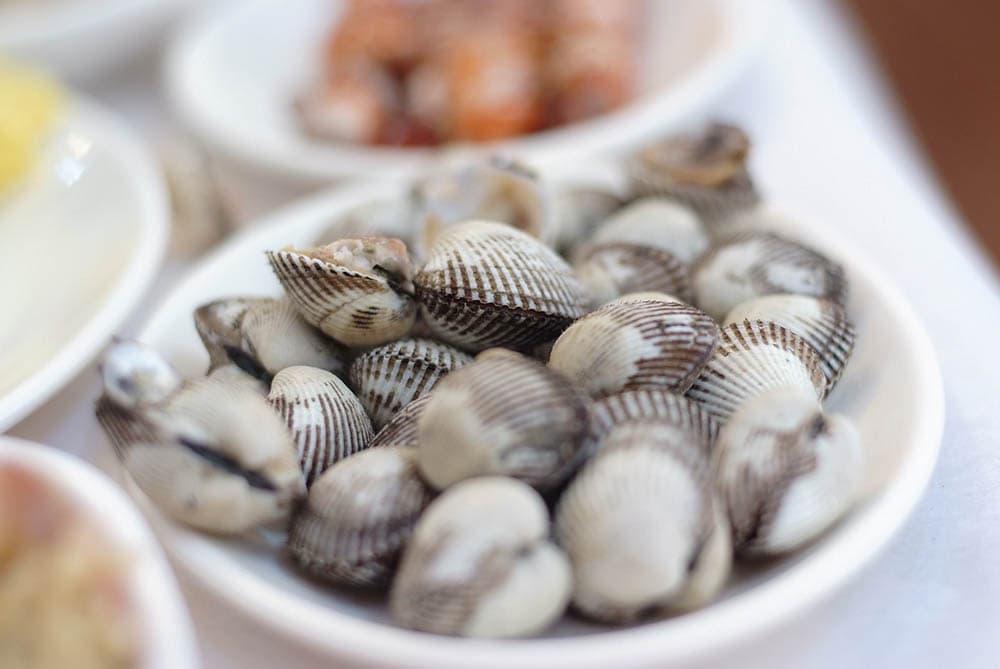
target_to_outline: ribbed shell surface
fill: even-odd
[[[618,426],[633,421],[652,420],[661,421],[688,433],[703,446],[706,455],[715,443],[719,427],[718,421],[692,400],[684,396],[656,389],[643,389],[618,393],[595,401],[591,408],[589,439],[599,443]]]
[[[568,266],[554,251],[524,233],[503,224],[478,221],[455,226],[441,236],[431,249],[426,263],[414,280],[424,319],[437,337],[456,346],[475,351],[497,346],[526,350],[537,344],[553,339],[574,320],[584,314],[589,297]]]
[[[484,474],[500,474],[520,479],[542,490],[559,484],[577,466],[587,428],[589,401],[561,376],[537,361],[511,351],[497,349],[483,353],[472,363],[450,374],[440,382],[423,411],[419,426],[420,467],[423,474],[435,486],[444,487],[458,480]],[[459,421],[455,413],[464,414]]]
[[[685,302],[692,299],[690,268],[670,253],[658,248],[626,243],[602,243],[590,247],[574,268],[578,277],[591,294],[596,306],[626,294],[637,292],[661,292],[676,296]]]
[[[720,186],[711,187],[677,181],[638,162],[634,162],[630,171],[633,195],[637,197],[654,196],[666,197],[691,208],[708,224],[720,223],[728,216],[734,213],[757,205],[761,198],[748,172],[744,172],[735,176]]]
[[[377,432],[371,442],[369,447],[374,447],[392,445],[410,447],[416,447],[418,443],[419,432],[418,427],[423,410],[430,398],[430,395],[423,395],[406,405],[392,417],[390,421]]]
[[[369,446],[373,435],[371,421],[357,397],[338,377],[324,370],[300,366],[287,368],[275,376],[268,399],[271,405],[283,418],[292,434],[298,452],[303,473],[309,486],[331,465]]]
[[[830,389],[838,381],[852,353],[856,337],[855,328],[848,319],[846,309],[841,305],[831,300],[798,295],[773,295],[759,298],[743,303],[734,308],[727,317],[725,325],[746,320],[754,321],[758,320],[775,323],[790,330],[801,337],[817,351]]]
[[[423,511],[435,495],[417,474],[414,449],[390,446],[385,448],[367,450],[338,463],[323,473],[311,487],[306,503],[294,519],[289,532],[287,546],[296,563],[306,572],[334,583],[358,586],[383,586],[388,584],[402,551]]]
[[[682,393],[688,389],[714,351],[719,337],[719,328],[710,317],[688,304],[658,300],[626,300],[609,303],[577,321],[561,335],[553,347],[548,364],[595,397],[642,388],[655,388]]]
[[[357,357],[350,368],[350,381],[371,417],[376,430],[386,425],[398,411],[415,399],[427,394],[442,377],[472,360],[471,356],[449,345],[428,339],[408,338],[375,348]]]
[[[744,321],[726,326],[715,354],[705,367],[687,394],[718,419],[725,421],[742,403],[769,390],[787,386],[799,389],[805,394],[821,400],[826,394],[827,384],[818,353],[801,338],[787,329],[773,323]]]

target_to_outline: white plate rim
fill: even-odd
[[[576,155],[598,154],[637,145],[689,120],[718,96],[739,76],[762,44],[781,0],[710,0],[724,22],[723,46],[714,50],[694,72],[682,76],[664,92],[592,120],[499,143],[467,146],[520,157],[539,167],[564,160],[569,151]],[[252,138],[233,132],[225,120],[202,112],[201,97],[189,73],[205,65],[193,56],[197,47],[237,13],[274,0],[248,1],[224,4],[194,16],[180,28],[171,41],[163,62],[164,85],[175,113],[196,136],[221,154],[245,166],[294,182],[319,182],[353,176],[378,177],[410,175],[426,167],[436,152],[417,149],[374,148],[312,144],[306,152],[287,145],[280,149],[253,142]]]
[[[152,633],[152,643],[143,647],[143,669],[167,669],[194,668],[200,665],[192,623],[178,585],[159,542],[130,497],[110,478],[91,464],[52,447],[0,434],[0,463],[13,462],[26,467],[54,486],[57,492],[87,508],[85,518],[95,521],[103,535],[134,557],[142,557],[129,568],[129,594],[137,599],[133,602],[141,608],[144,619],[143,631],[147,636]],[[154,604],[156,614],[154,619],[152,611]]]
[[[80,95],[72,95],[69,112],[70,124],[76,119],[120,160],[136,192],[140,211],[136,224],[140,229],[133,255],[100,306],[76,335],[61,348],[49,361],[0,397],[0,433],[14,425],[46,401],[79,373],[107,342],[108,337],[120,328],[150,286],[160,267],[167,242],[169,222],[169,205],[165,184],[153,158],[132,130],[110,112]]]
[[[106,25],[121,25],[157,6],[171,4],[176,0],[117,0],[112,3],[106,1],[102,3],[84,2],[71,2],[57,3],[16,22],[17,31],[5,30],[0,22],[0,49],[7,50],[23,49],[45,45],[57,40],[74,40]]]
[[[550,639],[505,641],[447,638],[400,629],[352,617],[303,600],[242,570],[226,570],[223,563],[212,565],[212,555],[201,550],[207,540],[193,533],[178,534],[141,493],[137,499],[178,564],[206,589],[250,617],[316,651],[353,661],[382,663],[387,666],[482,667],[605,667],[609,661],[625,666],[664,666],[709,656],[761,634],[816,606],[844,585],[881,552],[911,514],[931,478],[939,451],[944,427],[944,391],[934,349],[922,325],[899,292],[878,268],[859,260],[849,245],[825,230],[795,226],[789,230],[846,263],[849,275],[869,283],[903,330],[915,364],[916,414],[911,425],[913,450],[883,490],[849,518],[840,530],[822,539],[825,546],[777,577],[699,611],[664,621],[593,635]],[[265,237],[287,222],[315,216],[386,194],[384,183],[372,182],[327,190],[275,211],[204,258],[167,297],[142,329],[141,340],[149,340],[151,333],[162,328],[158,321],[174,311],[173,302],[184,302],[187,294],[204,287],[204,279],[224,256],[244,254],[257,237]],[[270,602],[265,612],[249,603]],[[826,578],[814,578],[817,573],[827,573]],[[329,615],[316,616],[318,609]]]

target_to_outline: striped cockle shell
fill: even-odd
[[[360,204],[350,209],[334,221],[317,236],[313,246],[323,246],[344,239],[374,236],[400,239],[412,250],[413,219],[415,214],[411,197],[400,196],[380,199]]]
[[[686,301],[692,300],[690,269],[670,253],[654,247],[627,243],[603,243],[589,246],[574,266],[575,274],[590,294],[592,306],[597,307],[623,295],[641,291],[662,292],[680,296]]]
[[[265,297],[237,297],[212,301],[197,308],[193,314],[196,329],[210,357],[209,373],[224,365],[235,365],[252,376],[269,383],[274,374],[288,366],[305,365],[324,369],[342,375],[346,370],[343,353],[337,345],[304,321],[288,300]]]
[[[419,250],[423,252],[433,247],[439,236],[452,226],[471,220],[487,220],[505,223],[547,243],[552,242],[554,236],[553,209],[550,195],[532,169],[515,161],[499,157],[446,167],[417,182],[413,189]]]
[[[524,483],[505,477],[479,477],[455,485],[433,501],[420,519],[406,549],[390,593],[390,611],[397,622],[409,628],[441,634],[476,637],[516,637],[538,633],[555,621],[564,611],[572,588],[569,564],[564,553],[549,541],[549,517],[542,498]]]
[[[605,305],[577,321],[560,336],[553,347],[548,365],[569,378],[573,384],[596,397],[639,388],[656,388],[679,393],[686,391],[713,353],[719,338],[719,328],[712,319],[692,306],[679,302],[617,300]]]
[[[363,237],[355,239],[343,239],[324,246],[301,250],[287,249],[266,252],[271,266],[291,301],[306,321],[337,341],[348,346],[373,346],[405,336],[413,326],[418,310],[413,298],[412,267],[405,245],[398,239],[375,237]]]
[[[761,321],[745,321],[724,327],[718,348],[687,394],[711,414],[724,421],[746,401],[769,390],[784,387],[789,387],[814,400],[821,400],[827,392],[827,384],[818,353],[800,337],[784,327]]]
[[[710,249],[698,262],[693,273],[695,303],[720,322],[738,304],[760,296],[774,294],[796,294],[827,298],[844,305],[847,294],[847,281],[842,267],[810,248],[772,232],[745,232],[728,236]]]
[[[846,309],[841,305],[831,300],[802,295],[769,295],[744,302],[732,309],[723,324],[740,323],[745,320],[771,322],[784,327],[803,338],[819,354],[820,362],[830,388],[838,381],[853,350],[856,335],[855,328],[848,319]]]
[[[570,323],[585,313],[589,297],[564,260],[543,244],[521,232],[501,223],[474,221],[450,228],[431,249],[426,263],[415,279],[422,315],[427,325],[437,338],[464,349],[478,351],[497,346],[526,350],[557,337]]]
[[[286,520],[297,500],[306,493],[295,450],[285,425],[258,393],[230,383],[205,378],[183,383],[177,375],[159,372],[173,371],[154,351],[128,341],[109,348],[102,365],[105,391],[97,403],[96,414],[126,471],[139,488],[166,514],[183,523],[211,532],[239,534]]]
[[[293,437],[307,485],[311,485],[329,466],[368,447],[373,437],[373,428],[369,417],[361,403],[343,381],[325,370],[302,366],[285,368],[274,377],[267,400],[284,420]]]
[[[434,497],[434,493],[420,478],[416,469],[414,448],[388,446],[359,453],[329,468],[310,487],[306,502],[294,517],[289,530],[287,547],[294,561],[304,572],[335,584],[359,586],[385,586],[389,584],[401,554],[422,512]]]
[[[562,252],[566,252],[591,237],[596,227],[624,205],[622,198],[610,190],[594,187],[572,187],[557,190],[553,197],[553,221],[555,230],[553,246]]]
[[[708,459],[701,443],[659,421],[626,422],[610,432],[603,447],[584,467],[562,495],[555,513],[555,536],[570,558],[574,576],[573,605],[587,617],[607,623],[623,623],[651,614],[695,608],[709,602],[722,587],[730,571],[732,556],[728,525],[714,495]]]
[[[718,421],[695,402],[685,396],[657,389],[642,389],[622,392],[596,400],[591,407],[589,437],[595,448],[617,427],[628,422],[654,420],[665,426],[670,426],[688,436],[692,442],[699,444],[707,455],[715,443],[719,427]]]
[[[472,360],[471,356],[451,346],[430,339],[408,338],[377,347],[358,356],[351,366],[349,376],[352,386],[357,390],[359,398],[371,417],[375,429],[381,429],[401,409],[415,399],[428,393],[443,376]]]
[[[434,487],[441,489],[467,478],[489,474],[501,474],[518,478],[542,490],[551,489],[567,477],[578,464],[587,427],[589,401],[565,379],[538,361],[508,350],[497,349],[483,352],[471,363],[445,377],[432,392],[419,421],[419,464],[421,473]]]
[[[717,488],[731,521],[734,544],[739,553],[751,555],[772,555],[794,550],[817,537],[845,514],[858,498],[864,475],[864,457],[858,433],[847,417],[825,414],[817,401],[793,390],[779,389],[751,399],[741,406],[720,431],[714,455],[713,464]]]
[[[713,123],[697,134],[676,135],[642,148],[630,161],[629,169],[633,191],[636,196],[658,195],[670,198],[691,208],[706,222],[713,223],[724,219],[736,211],[756,205],[761,200],[745,165],[751,144],[743,131],[733,126]]]
[[[688,208],[664,198],[642,198],[620,210],[598,227],[589,244],[625,243],[656,248],[673,255],[682,265],[690,265],[707,250],[710,242],[707,232],[695,213]]]
[[[212,369],[207,375],[208,378],[220,383],[238,386],[254,392],[262,396],[266,397],[269,391],[269,382],[252,375],[242,369],[234,364],[227,364]]]
[[[378,431],[370,443],[370,448],[392,445],[411,447],[417,447],[419,434],[419,419],[431,395],[426,394],[410,402],[394,415],[391,420]]]

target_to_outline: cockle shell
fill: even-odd
[[[604,243],[589,246],[574,266],[575,274],[592,297],[591,304],[596,307],[618,298],[622,295],[642,291],[662,292],[682,296],[686,302],[692,299],[690,270],[673,255],[658,248],[626,243]]]
[[[720,432],[713,459],[717,487],[731,521],[735,548],[743,554],[772,555],[796,549],[815,538],[843,516],[858,498],[864,472],[864,457],[858,432],[846,417],[825,414],[816,399],[788,389],[779,389],[750,399],[736,411]]]
[[[413,400],[428,393],[443,376],[471,361],[471,356],[449,345],[427,339],[412,338],[401,340],[372,349],[357,357],[351,366],[349,375],[352,386],[357,389],[359,398],[371,417],[375,428],[379,429],[389,422],[393,415]]]
[[[689,265],[704,253],[710,242],[707,232],[693,211],[682,205],[664,198],[643,198],[620,210],[598,227],[589,244],[625,243],[656,248],[671,254],[684,265]]]
[[[405,246],[400,240],[377,237],[364,237],[357,239],[344,239],[324,246],[301,250],[288,249],[267,253],[270,264],[286,293],[305,320],[339,342],[349,346],[373,346],[400,338],[409,332],[415,321],[417,308],[412,296],[412,266]]]
[[[207,375],[208,378],[219,383],[238,386],[256,393],[266,398],[269,391],[269,383],[248,373],[233,363],[212,369]]]
[[[554,251],[522,232],[500,223],[475,221],[449,228],[431,249],[426,263],[415,279],[422,315],[427,325],[437,338],[461,348],[477,351],[496,346],[526,350],[557,337],[570,323],[585,313],[589,297],[568,266]]]
[[[692,400],[684,396],[657,389],[642,389],[622,392],[596,400],[591,406],[589,438],[597,448],[603,440],[619,426],[627,422],[653,420],[664,426],[670,426],[686,435],[687,439],[701,446],[705,455],[710,452],[718,434],[719,422]]]
[[[388,585],[402,551],[423,511],[433,498],[435,493],[420,479],[416,469],[415,449],[389,446],[384,448],[367,450],[338,463],[323,473],[310,488],[307,501],[293,519],[289,532],[287,547],[297,565],[307,573],[337,584],[360,586],[381,586]]]
[[[442,634],[483,637],[513,637],[534,634],[549,626],[564,610],[572,587],[570,568],[565,554],[548,540],[549,518],[543,499],[526,484],[506,477],[481,477],[459,483],[432,502],[419,521],[406,549],[390,594],[390,611],[400,624],[414,629]]]
[[[296,501],[306,492],[293,443],[283,423],[259,394],[231,384],[205,379],[184,383],[154,351],[129,341],[114,346],[107,352],[102,365],[105,391],[96,408],[97,416],[130,477],[156,505],[173,518],[197,528],[220,533],[241,533],[286,519]]]
[[[274,377],[267,400],[284,420],[293,437],[307,485],[311,484],[331,465],[368,447],[373,437],[373,429],[369,417],[361,403],[351,390],[339,378],[324,370],[302,366],[285,368]]]
[[[653,613],[694,608],[707,603],[721,588],[731,568],[731,549],[728,527],[714,497],[708,461],[702,445],[658,421],[632,421],[613,429],[602,448],[584,467],[564,493],[555,511],[555,537],[571,559],[574,576],[573,605],[584,615],[603,622],[622,623]]]
[[[314,246],[323,246],[340,240],[373,236],[401,239],[411,250],[413,246],[413,220],[415,215],[412,199],[408,197],[391,197],[363,203],[348,210],[319,234],[314,242]]]
[[[577,321],[560,336],[553,347],[548,365],[569,378],[574,385],[597,397],[622,391],[649,387],[682,393],[689,387],[713,353],[719,338],[718,326],[706,315],[688,304],[655,300],[610,302]]]
[[[430,249],[448,228],[472,220],[489,220],[507,224],[545,242],[551,242],[554,234],[552,206],[549,193],[543,188],[536,173],[525,165],[500,157],[448,166],[416,183],[413,190],[416,210],[416,224],[420,238],[418,246],[422,250]]]
[[[698,134],[676,135],[643,148],[633,158],[629,168],[634,194],[639,195],[659,195],[671,198],[692,208],[707,222],[719,221],[735,211],[753,206],[759,202],[760,197],[747,170],[746,163],[751,143],[741,129],[713,122]]]
[[[599,188],[578,187],[559,189],[553,197],[553,222],[555,229],[553,245],[561,251],[567,251],[582,241],[590,238],[597,226],[623,206],[623,199],[612,191]]]
[[[569,475],[578,463],[587,426],[588,401],[561,376],[535,360],[511,351],[498,349],[483,352],[471,363],[445,377],[433,391],[419,421],[419,464],[422,475],[436,488],[442,489],[463,479],[485,474],[502,474],[519,478],[542,490],[556,486]]]
[[[855,328],[848,319],[845,307],[831,300],[801,295],[770,295],[743,302],[728,313],[724,325],[746,321],[761,321],[774,323],[784,327],[803,338],[819,355],[820,361],[830,389],[836,384],[853,350],[856,335]]]
[[[394,415],[391,420],[376,433],[370,444],[371,448],[391,445],[417,447],[419,439],[419,419],[430,397],[428,393],[410,402]]]
[[[711,414],[724,421],[746,401],[769,390],[784,387],[793,388],[805,396],[818,400],[826,396],[827,384],[818,353],[800,337],[778,325],[761,321],[732,323],[723,329],[718,349],[686,394]]]
[[[196,329],[210,356],[209,373],[224,365],[235,365],[252,376],[268,382],[280,370],[293,365],[305,365],[325,369],[336,374],[343,374],[346,370],[343,352],[332,342],[304,321],[293,306],[286,300],[263,297],[239,297],[212,301],[197,308],[193,314]]]
[[[844,305],[847,294],[847,283],[843,268],[810,248],[771,232],[748,232],[731,235],[710,249],[696,265],[693,276],[695,303],[720,322],[737,305],[750,299],[769,294],[796,294],[827,298]]]

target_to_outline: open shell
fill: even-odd
[[[371,421],[357,397],[339,378],[323,370],[301,366],[285,368],[275,376],[267,400],[284,420],[292,434],[306,481],[309,486],[328,468],[336,462],[367,448],[373,436]]]
[[[797,294],[830,299],[841,304],[846,303],[847,283],[843,268],[817,252],[797,242],[771,232],[746,232],[732,235],[709,250],[696,266],[693,275],[695,304],[720,321],[738,304],[760,296],[774,294]]]
[[[395,414],[390,421],[377,432],[371,442],[369,447],[377,447],[391,445],[411,447],[417,447],[419,438],[419,419],[430,398],[429,393],[412,401]]]
[[[714,499],[709,466],[702,445],[656,421],[637,421],[623,424],[609,434],[604,447],[585,466],[562,495],[555,514],[555,534],[558,542],[567,552],[574,570],[573,605],[583,614],[600,622],[621,623],[659,612],[695,608],[708,602],[721,588],[731,568],[731,552],[728,526]]]
[[[431,249],[427,261],[415,280],[422,315],[427,325],[437,338],[464,349],[477,351],[496,346],[528,350],[536,345],[556,338],[571,322],[585,313],[589,297],[566,263],[548,247],[527,235],[504,224],[475,221],[449,228]]]
[[[553,347],[548,363],[551,368],[565,375],[578,387],[596,397],[631,389],[654,388],[683,393],[697,377],[702,367],[712,356],[719,337],[718,327],[707,315],[687,304],[654,300],[632,301],[613,301],[577,321],[560,336]]]
[[[314,242],[314,246],[323,246],[344,239],[374,236],[401,239],[411,250],[413,246],[413,221],[415,214],[411,197],[393,197],[363,203],[350,209],[320,233]]]
[[[209,373],[225,365],[234,365],[252,376],[269,382],[276,373],[289,366],[304,365],[321,368],[339,375],[345,372],[344,353],[331,341],[305,322],[294,307],[286,300],[264,297],[238,297],[212,301],[195,309],[194,318],[196,329],[210,356]]]
[[[816,400],[787,389],[780,389],[748,400],[731,418],[720,432],[713,461],[717,486],[731,521],[735,548],[742,554],[773,555],[796,549],[815,538],[843,516],[858,498],[864,472],[864,458],[857,430],[845,417],[825,414]]]
[[[385,448],[367,450],[337,464],[326,471],[310,488],[307,500],[292,522],[289,532],[287,547],[297,565],[305,572],[336,584],[360,586],[384,586],[389,583],[403,549],[423,511],[435,495],[420,478],[416,470],[414,449],[390,446]]]
[[[417,308],[412,296],[412,269],[405,246],[401,241],[387,238],[368,237],[357,239],[344,239],[325,246],[302,250],[288,249],[266,253],[270,264],[286,293],[305,320],[339,342],[349,346],[372,346],[391,341],[406,335],[414,324]]]
[[[481,353],[474,362],[450,374],[441,381],[432,393],[419,422],[419,470],[433,486],[440,489],[470,477],[489,474],[502,474],[519,478],[542,490],[556,486],[569,475],[578,463],[587,427],[588,401],[561,376],[537,361],[511,351],[497,349]]]
[[[372,349],[356,358],[350,369],[350,381],[368,412],[376,429],[380,429],[401,409],[415,399],[428,393],[442,377],[472,360],[471,356],[451,346],[427,339],[412,338],[401,340]]]
[[[826,396],[827,384],[818,353],[801,338],[787,329],[773,323],[744,321],[723,327],[720,345],[687,394],[711,414],[724,421],[746,401],[769,390],[785,387],[791,388],[807,397],[819,400]]]
[[[571,590],[571,574],[566,556],[548,540],[549,516],[542,498],[524,483],[504,477],[482,477],[459,483],[432,502],[418,523],[406,549],[390,594],[390,611],[400,624],[414,629],[442,634],[484,637],[515,637],[538,633],[556,620],[564,610]]]
[[[817,351],[829,388],[833,387],[839,379],[852,353],[856,336],[855,328],[848,319],[846,309],[841,305],[831,300],[801,295],[770,295],[747,301],[732,309],[723,324],[757,320],[779,324],[800,336]]]

